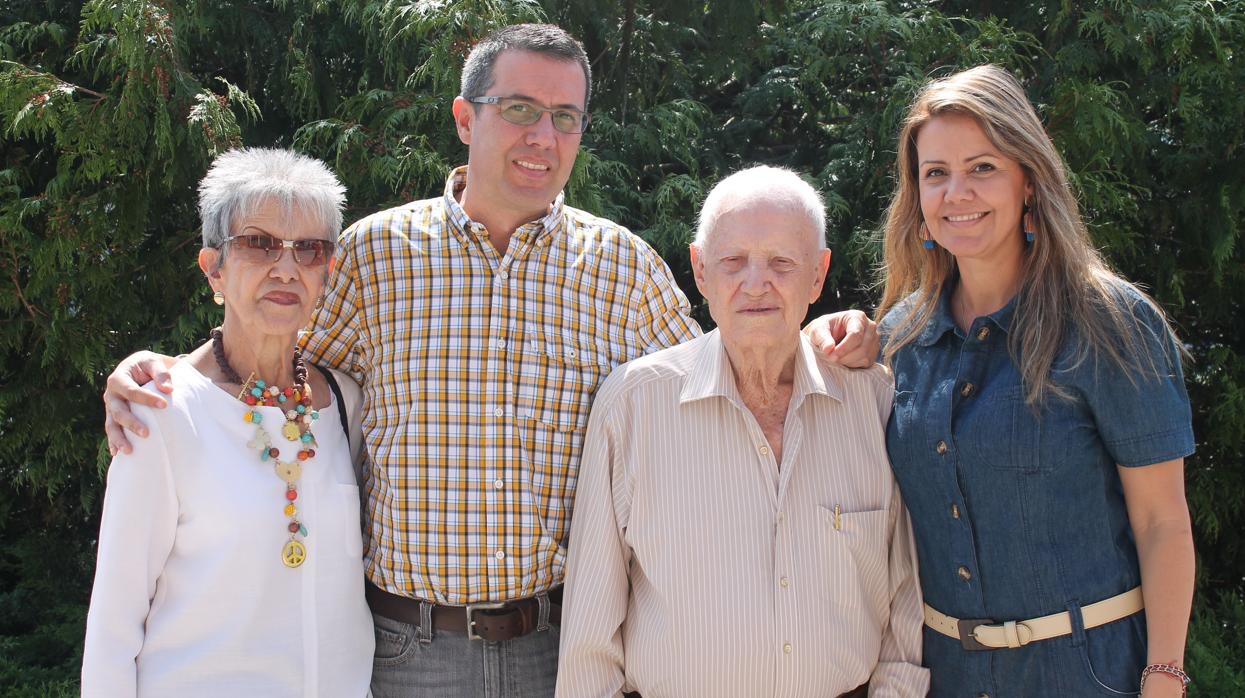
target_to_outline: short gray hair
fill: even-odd
[[[493,86],[493,69],[499,55],[507,50],[519,50],[540,54],[556,60],[579,63],[585,77],[584,109],[587,110],[591,89],[591,68],[582,44],[559,26],[548,24],[518,24],[507,26],[490,33],[473,48],[466,59],[462,72],[460,94],[465,100],[483,96]]]
[[[816,240],[819,250],[827,248],[825,237],[825,211],[824,200],[814,187],[790,169],[761,165],[742,170],[723,179],[712,189],[701,207],[697,231],[692,245],[703,249],[726,204],[734,202],[744,203],[767,202],[783,203],[796,209],[805,211],[816,232]]]
[[[296,209],[319,223],[329,239],[335,239],[341,228],[346,189],[322,161],[289,150],[260,148],[243,148],[228,151],[216,158],[199,184],[199,211],[202,224],[202,243],[205,248],[222,249],[237,222],[252,214],[265,203],[276,202],[288,212]]]

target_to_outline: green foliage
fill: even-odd
[[[1245,549],[1235,535],[1245,524],[1245,272],[1240,240],[1245,209],[1245,62],[1245,10],[1239,2],[1177,0],[1004,3],[859,0],[715,0],[711,3],[663,3],[646,0],[106,0],[0,0],[0,498],[0,694],[53,695],[74,692],[106,456],[100,434],[102,377],[119,358],[141,346],[178,353],[198,343],[216,316],[194,263],[198,240],[194,186],[214,155],[237,144],[291,146],[330,162],[350,190],[348,218],[440,192],[448,169],[466,158],[451,124],[450,106],[467,50],[489,29],[515,21],[554,20],[583,39],[594,67],[593,123],[567,188],[570,202],[626,224],[656,245],[707,322],[690,276],[685,249],[700,201],[718,177],[758,161],[797,168],[826,195],[834,260],[829,292],[813,312],[873,305],[878,222],[892,189],[896,132],[908,101],[926,78],[990,60],[1021,75],[1069,169],[1097,242],[1125,275],[1148,286],[1176,320],[1193,358],[1187,373],[1200,449],[1188,463],[1188,489],[1200,554],[1199,597],[1188,650],[1197,695],[1238,695],[1245,664]]]

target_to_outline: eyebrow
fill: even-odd
[[[507,98],[527,101],[542,107],[541,102],[530,96],[522,94],[512,94]],[[564,104],[553,105],[549,108],[554,109],[573,110],[583,112],[584,110],[576,104]]]
[[[965,159],[966,162],[976,160],[985,157],[998,157],[998,155],[992,152],[983,153],[971,156]],[[941,160],[925,160],[920,163],[921,166],[928,164],[946,164],[946,162]]]

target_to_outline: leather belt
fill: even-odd
[[[433,630],[466,633],[472,640],[505,641],[526,635],[538,629],[540,602],[536,596],[512,601],[479,603],[462,606],[432,605],[431,618]],[[381,589],[369,581],[366,585],[365,594],[369,606],[374,613],[401,622],[417,626],[421,625],[420,600],[393,594]],[[560,625],[561,613],[562,587],[558,586],[546,593],[549,603],[549,625]]]
[[[944,614],[926,604],[924,608],[925,625],[948,637],[959,640],[965,650],[985,650],[1021,647],[1033,642],[1072,634],[1071,615],[1066,611],[1027,620],[999,623],[991,619],[958,619]],[[1128,591],[1080,608],[1085,629],[1097,627],[1126,617],[1142,610],[1144,606],[1141,586]]]
[[[868,681],[856,688],[837,697],[838,698],[867,698],[868,692]],[[623,698],[643,698],[639,692],[625,692]]]

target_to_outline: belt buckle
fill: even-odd
[[[981,644],[975,637],[975,631],[977,627],[984,625],[991,625],[996,622],[992,619],[960,619],[958,622],[958,633],[961,644],[964,649],[971,651],[991,650],[995,648]]]
[[[485,639],[478,635],[475,631],[475,624],[474,616],[477,611],[499,610],[507,606],[507,602],[485,602],[485,603],[466,604],[467,629],[467,633],[469,640],[478,640],[485,641]]]

